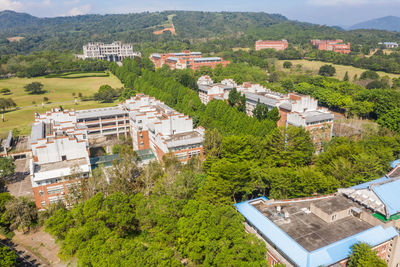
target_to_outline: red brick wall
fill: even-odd
[[[270,48],[279,51],[287,49],[288,45],[288,42],[284,41],[256,41],[256,42],[255,46],[256,50],[266,49]]]
[[[66,198],[68,193],[66,185],[70,183],[76,182],[80,180],[81,179],[77,179],[73,180],[68,181],[44,185],[37,187],[35,187],[31,190],[33,190],[36,207],[39,209],[43,208],[41,202],[44,201],[46,202],[46,207],[50,205],[49,199],[50,198],[48,197],[61,195],[61,193],[58,193],[49,195],[47,192],[47,188],[59,185],[64,185],[64,193],[65,191],[64,197]],[[43,195],[40,195],[40,191],[43,191]]]
[[[212,62],[196,63],[194,61],[191,65],[191,69],[193,69],[195,71],[199,69],[204,66],[214,68],[218,66],[216,65],[222,64],[223,67],[225,67],[231,62],[227,61],[223,61],[219,62]]]
[[[138,132],[137,133],[137,142],[138,150],[141,150],[150,149],[149,134],[147,130],[146,131]],[[142,142],[143,142],[143,145],[139,144]],[[142,135],[142,138],[139,136]]]

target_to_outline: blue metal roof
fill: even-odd
[[[378,183],[384,182],[389,180],[389,178],[385,176],[380,178],[379,178],[368,182],[351,187],[353,189],[359,190],[362,189],[366,189],[371,185]]]
[[[394,181],[377,186],[372,188],[374,192],[384,204],[385,204],[387,213],[391,216],[400,212],[400,200],[399,196],[400,188],[400,180],[394,180]]]
[[[355,244],[360,242],[369,243],[372,247],[380,244],[397,236],[399,234],[394,227],[384,228],[380,225],[377,226],[369,229],[358,234],[354,235],[321,248],[314,251],[310,253],[309,261],[307,266],[311,267],[318,266],[324,266],[336,263],[348,257],[351,253],[351,247]]]
[[[395,168],[399,163],[400,165],[400,159],[399,159],[392,161],[390,164],[391,168]]]
[[[351,246],[356,243],[363,242],[370,244],[371,246],[375,246],[384,242],[398,235],[398,233],[393,226],[385,229],[380,225],[331,244],[311,252],[307,251],[292,238],[249,203],[255,200],[261,199],[268,200],[264,197],[236,204],[235,205],[238,211],[266,238],[271,242],[291,260],[295,264],[302,267],[312,267],[333,264],[348,257],[351,252]]]
[[[201,58],[196,58],[193,60],[197,62],[206,61],[221,61],[221,58],[219,57],[205,57]]]
[[[175,57],[168,57],[167,60],[176,61],[180,60],[179,59]]]

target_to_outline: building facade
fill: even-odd
[[[295,93],[283,94],[275,92],[260,85],[246,82],[241,85],[237,85],[232,79],[228,79],[221,82],[221,84],[214,84],[209,76],[201,76],[198,80],[198,85],[199,89],[198,93],[201,101],[205,104],[214,99],[221,100],[228,100],[230,90],[235,88],[246,97],[246,114],[253,117],[253,111],[256,107],[258,103],[266,105],[269,109],[278,108],[280,119],[277,123],[278,126],[293,126],[302,127],[309,131],[317,153],[322,150],[323,144],[330,141],[332,137],[334,116],[329,110],[318,106],[318,100],[306,95],[302,95]]]
[[[277,41],[275,40],[259,40],[255,42],[255,47],[256,51],[258,51],[264,49],[275,49],[276,51],[280,51],[284,50],[288,48],[288,41],[286,40]]]
[[[344,43],[343,40],[337,39],[339,40],[325,40],[313,39],[315,40],[311,40],[312,45],[316,47],[318,50],[331,51],[338,53],[347,54],[351,52],[351,45],[348,41],[348,43]]]
[[[136,56],[140,57],[142,53],[133,51],[133,46],[130,44],[123,44],[120,42],[115,42],[108,44],[96,42],[97,43],[89,43],[83,46],[83,55],[77,55],[78,58],[85,59],[94,59],[112,61],[119,62],[126,58],[132,58]]]
[[[202,53],[200,52],[183,51],[179,53],[171,53],[161,54],[155,53],[150,56],[151,61],[153,62],[156,68],[161,68],[164,64],[169,65],[170,69],[184,69],[189,68],[195,70],[197,70],[204,66],[214,68],[220,64],[224,67],[230,63],[229,61],[225,61],[219,57],[202,57]]]
[[[195,156],[199,156],[203,160],[204,154],[202,143],[204,138],[204,129],[200,127],[195,129],[193,127],[193,122],[191,118],[174,110],[155,98],[140,94],[129,99],[124,103],[124,107],[129,113],[129,117],[131,128],[131,134],[134,150],[139,150],[152,149],[160,162],[165,154],[170,153],[174,154],[178,160],[185,163]]]
[[[30,168],[31,180],[36,206],[42,208],[59,201],[64,201],[69,190],[74,186],[79,186],[81,179],[88,177],[90,170],[90,164],[88,150],[88,144],[87,129],[85,125],[77,123],[74,111],[66,111],[54,110],[41,115],[37,114],[32,127],[31,140],[32,158],[30,162]]]
[[[229,95],[229,93],[232,89],[237,87],[237,84],[231,79],[226,79],[222,81],[221,82],[221,83],[214,84],[212,80],[209,76],[201,76],[198,80],[197,85],[198,83],[198,91],[200,99],[201,100],[203,104],[207,104],[209,102],[214,99],[228,99]]]
[[[384,42],[383,45],[386,47],[384,48],[393,49],[398,48],[398,43],[396,42]],[[379,43],[381,44],[383,43]]]
[[[154,154],[158,160],[162,161],[164,155],[168,153],[174,154],[178,160],[184,163],[197,156],[203,159],[204,153],[202,144],[204,137],[204,129],[200,127],[194,129],[192,119],[185,115],[178,112],[156,99],[139,93],[134,97],[115,107],[73,111],[53,110],[44,114],[36,114],[31,133],[30,144],[33,158],[30,163],[31,180],[36,204],[39,209],[60,201],[65,201],[71,188],[79,185],[82,179],[88,177],[91,169],[91,162],[99,164],[98,160],[89,159],[89,141],[101,137],[127,135],[132,136],[133,148],[140,155],[147,159],[150,154]]]
[[[400,243],[398,230],[400,226],[400,199],[398,195],[400,188],[400,171],[397,167],[384,177],[364,184],[340,190],[335,194],[323,196],[294,199],[278,200],[269,200],[264,197],[236,204],[236,208],[246,219],[245,228],[247,232],[252,233],[265,242],[268,252],[267,256],[270,266],[281,264],[288,266],[314,267],[319,266],[346,266],[352,245],[361,242],[368,243],[390,267],[397,267],[400,263]]]

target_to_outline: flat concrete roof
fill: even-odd
[[[84,119],[101,117],[110,116],[114,116],[126,114],[128,113],[120,107],[118,106],[116,107],[112,107],[102,108],[83,110],[79,110],[75,111],[77,119]]]
[[[36,173],[43,172],[60,169],[65,168],[71,168],[76,166],[87,165],[89,164],[86,158],[80,158],[78,159],[68,160],[50,163],[37,165],[36,164],[34,172]]]
[[[317,201],[313,202],[313,205],[318,208],[322,210],[327,214],[331,214],[348,209],[352,207],[354,207],[354,202],[351,200],[341,196],[336,196],[338,197],[334,197],[326,199],[322,201]]]
[[[326,207],[332,210],[342,210],[348,208],[349,204],[344,196],[337,196],[330,198],[312,201],[296,202],[291,202],[268,205],[259,203],[252,205],[305,249],[310,252],[364,231],[373,227],[373,226],[351,215],[343,219],[338,220],[331,223],[327,223],[309,210],[311,203],[322,208]],[[289,213],[289,217],[285,219],[283,213]],[[276,207],[281,206],[281,212],[278,213]],[[350,206],[355,206],[361,209],[355,202]]]

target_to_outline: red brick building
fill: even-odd
[[[255,48],[258,52],[258,50],[267,49],[275,49],[276,51],[280,51],[284,50],[288,48],[288,44],[287,40],[275,41],[277,40],[260,40],[255,42]]]
[[[347,54],[351,52],[351,44],[349,43],[344,43],[342,39],[334,40],[323,40],[313,39],[315,40],[311,40],[312,45],[316,47],[319,50],[328,51],[332,51],[338,53]]]
[[[159,68],[166,64],[172,69],[183,69],[190,68],[194,70],[197,70],[204,66],[214,68],[221,63],[224,68],[231,62],[225,61],[219,57],[202,57],[202,52],[191,52],[186,50],[179,53],[171,53],[161,54],[155,53],[150,56],[150,60],[154,63],[156,68]]]

